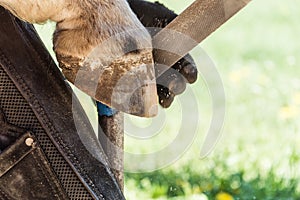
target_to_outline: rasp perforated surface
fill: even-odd
[[[171,66],[174,64],[207,37],[250,2],[252,0],[197,0],[185,10],[167,26],[153,38],[154,56],[156,63]]]

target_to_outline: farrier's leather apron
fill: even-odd
[[[99,145],[92,128],[83,110],[75,96],[72,97],[72,90],[66,82],[37,35],[32,25],[20,21],[0,7],[0,129],[1,133],[15,138],[14,142],[0,153],[0,199],[15,199],[20,200],[49,199],[53,200],[58,199],[64,200],[69,199],[102,199],[119,200],[124,198],[107,164],[103,151]],[[80,139],[84,137],[85,144],[87,141],[89,146],[89,152]]]

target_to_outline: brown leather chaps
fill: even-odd
[[[80,104],[36,33],[32,25],[20,21],[0,7],[0,141],[0,199],[30,200],[41,199],[61,200],[72,199],[100,199],[119,200],[125,199],[120,189],[108,166],[106,157]]]

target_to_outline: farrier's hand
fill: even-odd
[[[159,98],[159,102],[162,107],[167,108],[170,106],[173,101],[175,96],[180,94],[184,91],[186,87],[186,83],[193,83],[196,81],[198,72],[195,64],[191,56],[188,54],[160,76],[157,79],[157,93]],[[149,29],[151,36],[153,36],[160,30],[159,28],[163,28],[175,18],[176,18],[177,14],[167,8],[163,5],[159,3],[153,3],[141,0],[128,0],[131,8],[145,27],[149,27],[152,29]],[[153,29],[154,26],[159,29]],[[156,68],[156,72],[160,69]]]
[[[157,79],[157,93],[159,98],[159,102],[162,107],[164,108],[168,108],[171,104],[173,101],[175,96],[180,94],[184,92],[186,88],[186,83],[194,83],[197,79],[197,69],[195,64],[191,56],[189,54],[180,60],[169,69],[165,72],[159,77]]]

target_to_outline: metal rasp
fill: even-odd
[[[167,26],[154,36],[153,41],[154,55],[154,59],[157,64],[169,67],[173,65],[208,36],[212,33],[246,5],[252,0],[196,0]],[[159,72],[162,73],[166,70]]]
[[[230,18],[247,4],[251,0],[197,0],[185,10],[168,25],[157,34],[153,38],[154,59],[157,64],[158,73],[156,78],[174,64]],[[81,70],[82,75],[80,76],[83,80],[76,81],[83,87],[81,89],[87,93],[90,91],[96,91],[96,99],[107,105],[115,108],[120,111],[125,112],[143,117],[151,117],[157,114],[157,109],[156,107],[157,101],[155,93],[155,81],[144,84],[142,88],[134,87],[136,80],[134,77],[138,76],[138,79],[146,82],[153,79],[154,72],[149,65],[140,65],[146,67],[144,70],[137,66],[141,64],[151,64],[150,52],[146,52],[144,57],[149,59],[135,59],[140,62],[135,61],[130,63],[117,63],[113,69],[114,75],[119,76],[114,78],[109,75],[104,74],[98,83],[97,88],[93,89],[93,86],[89,87],[89,81],[95,79],[87,75],[85,70]],[[136,92],[131,93],[132,88],[137,88]],[[115,80],[119,80],[117,85],[115,85]],[[160,66],[164,66],[162,71]],[[92,72],[92,76],[97,74]],[[125,101],[119,101],[124,98]]]

